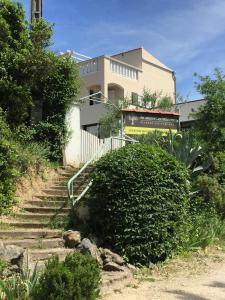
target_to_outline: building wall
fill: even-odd
[[[121,53],[114,55],[110,56],[116,59],[126,63],[134,66],[141,69],[142,67],[142,48],[138,48],[130,51]]]
[[[162,68],[154,66],[153,65],[149,63],[144,61],[142,67],[143,72],[140,75],[140,89],[142,92],[144,88],[150,89],[151,92],[162,92],[162,96],[170,96],[175,104],[175,84],[172,72]]]
[[[91,89],[95,92],[101,90],[106,98],[109,98],[113,95],[122,95],[131,100],[133,92],[141,96],[144,89],[148,89],[152,92],[162,92],[162,96],[170,96],[175,104],[175,91],[176,89],[174,76],[174,72],[168,68],[149,53],[141,47],[133,50],[115,55],[111,57],[101,56],[92,60],[97,60],[98,65],[96,73],[87,74],[82,77],[81,94],[81,98],[89,95]],[[98,123],[100,118],[108,111],[100,104],[90,106],[88,101],[82,105],[81,118],[81,125],[84,125]],[[112,72],[111,67],[111,62],[122,63],[124,67],[130,68],[137,74],[137,78],[130,78],[117,73]],[[108,91],[113,89],[113,85],[115,88],[115,92]],[[89,63],[86,61],[80,64]]]

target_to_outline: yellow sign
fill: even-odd
[[[155,128],[140,127],[126,126],[125,129],[125,133],[129,135],[129,134],[132,135],[132,134],[135,135],[141,135],[146,134],[150,132],[159,131],[165,133],[167,133],[169,130],[170,129]],[[172,132],[175,133],[178,131],[175,129],[171,129]]]

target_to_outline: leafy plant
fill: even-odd
[[[224,189],[219,183],[215,177],[209,176],[206,174],[199,176],[194,183],[194,187],[199,191],[198,194],[202,199],[203,200],[203,204],[209,204],[214,210],[215,208],[218,214],[218,215],[224,218],[225,216],[225,191]]]
[[[157,104],[157,108],[162,110],[166,110],[168,111],[172,108],[173,104],[173,102],[170,96],[164,96],[162,97],[161,97]]]
[[[7,264],[4,260],[0,259],[0,279],[2,276],[4,271],[7,266]]]
[[[157,106],[157,100],[161,97],[162,93],[163,92],[152,92],[148,89],[145,88],[143,91],[142,103],[143,107],[150,108],[155,108],[153,107]]]
[[[90,199],[89,203],[91,218],[91,225],[95,232],[105,243],[110,245],[121,254],[126,256],[133,263],[139,263],[148,265],[149,263],[164,260],[180,248],[181,244],[186,240],[187,236],[189,197],[189,192],[188,175],[185,167],[169,154],[158,147],[139,144],[125,146],[118,150],[112,152],[103,157],[97,162],[92,185],[90,189]]]
[[[193,250],[195,248],[205,248],[211,244],[215,243],[220,235],[223,227],[223,234],[225,228],[222,222],[214,208],[210,205],[205,203],[202,205],[202,203],[205,201],[199,196],[193,200],[196,202],[192,206],[190,213],[189,237],[186,248],[189,250]],[[200,202],[201,204],[199,207],[197,207],[196,203]]]
[[[196,120],[196,129],[199,131],[202,138],[208,146],[209,151],[223,151],[225,148],[225,75],[220,69],[215,69],[213,77],[207,76],[200,76],[195,74],[200,81],[196,84],[197,91],[200,92],[207,101],[206,104],[200,107],[198,112],[195,114]]]
[[[32,273],[29,269],[28,269],[23,272],[21,273],[23,274],[16,274],[11,277],[5,279],[1,279],[0,282],[0,295],[1,299],[14,300],[29,300],[38,282],[39,276],[39,274],[37,268],[37,264],[36,264],[34,269]]]
[[[218,182],[222,185],[225,186],[225,152],[219,151],[221,152],[218,152],[214,153],[213,159],[213,163],[211,171],[213,175],[217,178]]]
[[[23,126],[30,127],[30,134],[35,124],[36,126],[33,142],[44,143],[50,149],[49,158],[54,161],[62,161],[62,148],[67,140],[67,130],[65,118],[68,109],[76,97],[78,93],[80,83],[78,66],[71,57],[66,55],[60,56],[50,50],[51,38],[53,31],[53,27],[42,19],[29,25],[25,19],[25,13],[22,7],[21,3],[10,0],[0,0],[0,26],[1,30],[0,47],[0,106],[6,114],[6,119],[10,127],[14,130],[19,126]]]
[[[89,255],[83,255],[77,252],[72,253],[74,254],[69,254],[63,262],[60,262],[58,257],[54,257],[47,262],[46,268],[43,274],[41,275],[39,283],[36,288],[33,294],[33,300],[38,300],[42,299],[51,300],[69,300],[67,299],[76,300],[95,300],[99,295],[100,271],[97,261]]]

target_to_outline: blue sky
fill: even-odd
[[[225,68],[225,0],[119,0],[43,0],[43,14],[48,21],[55,24],[54,44],[53,48],[57,51],[64,51],[71,49],[92,57],[104,54],[108,55],[125,50],[142,46],[165,64],[176,72],[177,80],[177,91],[186,98],[188,96],[190,100],[201,98],[195,90],[193,73],[196,72],[202,75],[211,74],[215,67],[220,67],[224,72]],[[26,10],[29,18],[29,6],[30,0],[20,0]]]

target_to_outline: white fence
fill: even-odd
[[[81,130],[81,140],[80,159],[80,163],[84,163],[90,160],[93,156],[93,155],[99,151],[98,158],[99,158],[107,153],[108,151],[116,149],[121,147],[125,145],[124,141],[113,139],[108,138],[104,139],[100,139],[87,131]]]

